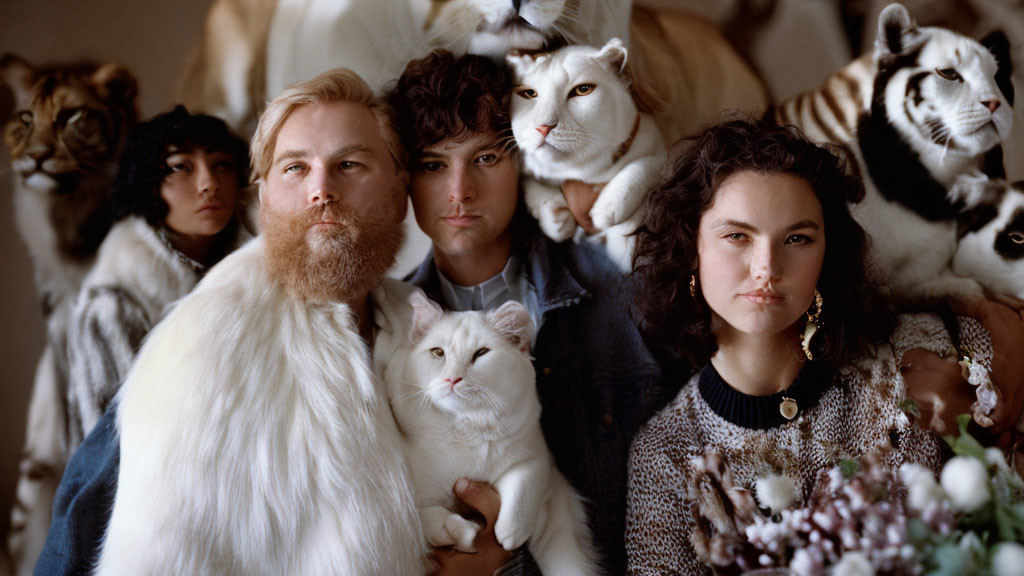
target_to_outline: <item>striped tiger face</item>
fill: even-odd
[[[584,3],[606,2],[610,0],[410,0],[414,12],[423,15],[424,28],[428,36],[442,45],[463,51],[496,57],[501,56],[512,50],[539,50],[552,39],[577,40],[579,35],[576,24],[584,21],[583,11],[593,7],[585,7]],[[619,4],[623,0],[613,0]]]
[[[986,152],[1009,136],[1013,121],[1013,94],[1008,43],[1002,33],[996,33],[979,42],[943,28],[917,28],[901,5],[893,5],[883,11],[875,55],[878,66],[878,80],[886,81],[884,99],[888,120],[920,150],[929,146],[943,154],[956,153],[973,156]]]

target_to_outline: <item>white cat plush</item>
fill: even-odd
[[[424,534],[432,546],[453,545],[461,551],[473,551],[473,541],[481,525],[454,512],[453,486],[461,477],[488,482],[499,492],[501,505],[494,529],[497,540],[508,551],[527,543],[544,576],[593,575],[599,572],[582,500],[557,469],[539,425],[541,409],[535,389],[535,373],[528,353],[533,321],[520,303],[510,302],[491,312],[446,313],[418,291],[410,299],[413,310],[409,355],[396,354],[385,373],[391,405],[403,437],[406,457],[411,473]]]
[[[996,296],[1024,299],[1024,181],[1012,182],[999,179],[991,180],[982,175],[966,175],[959,177],[949,194],[973,207],[962,214],[959,223],[959,239],[952,265],[954,273],[975,279],[991,293]]]
[[[602,47],[568,46],[553,53],[536,56],[509,56],[508,60],[516,71],[518,85],[511,103],[512,131],[521,151],[525,173],[524,194],[527,206],[545,234],[557,241],[567,240],[578,229],[559,186],[566,180],[576,180],[593,185],[603,185],[589,215],[597,232],[589,237],[582,233],[576,237],[603,243],[610,257],[626,272],[631,268],[633,241],[631,234],[643,219],[643,206],[647,193],[665,180],[661,170],[666,160],[666,149],[653,119],[638,109],[625,70],[627,53],[620,40],[614,37]]]

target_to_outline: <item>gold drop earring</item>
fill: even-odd
[[[689,291],[692,299],[696,300],[696,277],[695,273],[691,273],[689,284]]]
[[[808,360],[814,360],[810,347],[811,340],[820,327],[819,320],[822,311],[823,301],[822,297],[819,291],[815,288],[813,306],[813,312],[809,310],[807,313],[807,319],[803,333],[801,344],[804,352]]]

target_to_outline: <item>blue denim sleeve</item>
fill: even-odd
[[[34,576],[68,575],[89,574],[98,558],[101,540],[111,513],[115,493],[119,467],[119,443],[116,428],[116,411],[112,403],[95,427],[75,452],[65,471],[55,496],[51,524],[43,549],[34,571]]]

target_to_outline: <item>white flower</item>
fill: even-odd
[[[777,513],[789,507],[794,502],[796,489],[794,481],[786,475],[772,474],[757,478],[755,485],[757,499],[761,506],[770,509],[773,514]]]
[[[840,560],[831,568],[831,576],[875,576],[875,571],[868,557],[864,552],[858,551],[851,551],[844,554]]]
[[[1008,470],[1009,468],[1004,453],[1000,449],[993,447],[985,449],[986,462],[990,465],[994,465],[1003,470]]]
[[[994,576],[1024,576],[1024,545],[1014,542],[1005,542],[998,545],[995,553],[992,558],[992,566]]]
[[[945,493],[936,481],[932,471],[918,464],[912,463],[904,463],[899,470],[900,478],[908,490],[907,504],[911,510],[921,512],[927,509],[928,505],[940,501],[945,498]]]
[[[989,475],[985,464],[974,457],[962,456],[956,456],[947,462],[940,475],[940,483],[946,493],[953,508],[959,511],[970,512],[985,504],[990,499]]]

